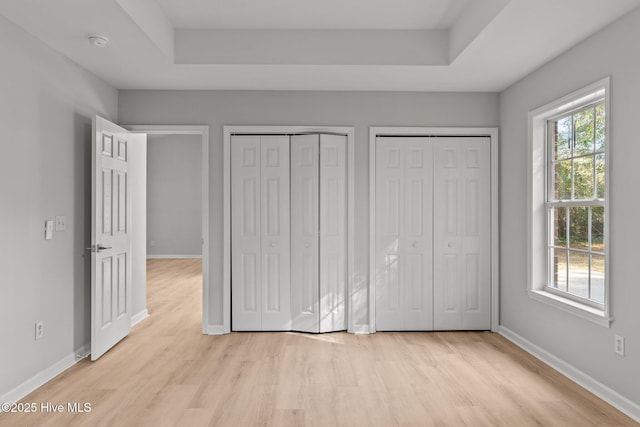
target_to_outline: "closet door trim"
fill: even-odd
[[[346,285],[348,298],[346,302],[347,318],[347,331],[351,333],[368,333],[369,324],[354,325],[354,311],[360,313],[367,311],[366,302],[357,301],[353,298],[354,254],[354,195],[355,179],[354,170],[355,148],[355,132],[354,127],[340,126],[223,126],[223,206],[222,259],[222,283],[215,280],[211,281],[209,312],[208,318],[210,323],[206,329],[211,334],[225,334],[231,332],[231,182],[231,135],[264,135],[317,133],[345,135],[347,139],[347,281]],[[213,257],[218,249],[213,246],[212,251]]]
[[[377,255],[376,246],[376,141],[378,137],[398,136],[411,137],[462,137],[477,136],[490,138],[490,144],[491,170],[490,174],[491,184],[491,199],[490,203],[491,217],[491,331],[496,332],[499,326],[499,269],[498,260],[499,248],[498,187],[498,128],[488,127],[469,128],[465,127],[370,127],[369,136],[369,256],[370,263],[369,280],[369,308],[368,313],[369,323],[367,332],[372,333],[376,332],[376,261]]]

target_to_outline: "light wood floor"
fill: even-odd
[[[93,411],[82,414],[0,414],[0,425],[113,426],[215,425],[226,426],[334,426],[432,426],[636,426],[632,420],[499,336],[491,333],[383,333],[361,336],[338,333],[318,335],[293,333],[235,333],[223,336],[203,336],[200,331],[201,313],[200,260],[153,260],[148,262],[148,305],[151,317],[136,326],[128,337],[96,362],[84,360],[25,398],[23,402],[51,403],[89,402]]]

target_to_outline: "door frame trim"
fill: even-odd
[[[210,267],[210,218],[209,214],[210,210],[210,203],[209,180],[210,175],[209,160],[210,145],[209,132],[209,126],[171,125],[123,125],[121,126],[133,133],[142,133],[150,135],[200,135],[202,142],[202,334],[211,334],[211,326],[209,323]]]
[[[354,256],[354,199],[355,177],[354,171],[355,157],[355,128],[348,126],[280,126],[276,125],[258,126],[224,125],[223,130],[223,256],[222,322],[221,329],[218,333],[231,333],[231,327],[231,175],[231,135],[236,134],[249,134],[258,135],[281,134],[324,133],[342,134],[347,136],[347,291],[346,310],[347,316],[347,331],[353,333],[353,314],[351,308],[355,306],[352,300],[353,296]]]
[[[477,136],[490,138],[491,163],[490,175],[491,179],[491,314],[491,332],[497,332],[499,325],[499,197],[498,132],[498,127],[369,127],[369,270],[369,333],[376,333],[376,291],[375,287],[376,267],[376,253],[375,248],[376,234],[375,230],[376,184],[376,138],[382,136],[395,136],[454,137]]]

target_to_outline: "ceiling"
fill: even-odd
[[[639,5],[639,0],[229,0],[1,0],[0,13],[59,52],[119,89],[362,90],[393,91],[500,91]],[[111,40],[104,49],[88,44],[87,36],[96,33],[106,35]]]

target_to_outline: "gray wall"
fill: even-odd
[[[134,91],[119,91],[119,112],[122,123],[155,125],[172,124],[210,126],[210,198],[211,202],[210,215],[210,324],[221,325],[223,232],[223,125],[319,125],[355,126],[356,141],[355,154],[355,215],[356,220],[355,239],[355,292],[364,297],[359,299],[366,303],[368,280],[368,193],[369,189],[368,164],[368,126],[497,126],[499,117],[498,95],[485,93],[409,93],[343,92],[274,92],[246,91]],[[356,325],[368,324],[366,310],[360,310],[361,315],[354,320]]]
[[[0,396],[90,342],[90,257],[85,248],[90,245],[91,159],[91,116],[96,113],[110,119],[117,119],[117,92],[105,83],[51,50],[39,41],[0,16],[0,127],[1,131],[0,182]],[[53,219],[57,215],[66,215],[66,232],[55,233],[54,240],[45,241],[43,237],[44,219]],[[43,339],[34,341],[34,323],[40,320],[45,322]]]
[[[640,97],[640,58],[638,47],[640,36],[640,10],[636,10],[559,57],[503,92],[500,97],[501,148],[501,324],[635,402],[640,404],[640,388],[637,381],[640,376],[640,288],[638,275],[640,231],[638,216],[640,209],[637,186],[640,149],[637,123]],[[527,115],[529,111],[600,79],[611,75],[611,157],[608,161],[610,169],[610,242],[611,312],[615,319],[610,330],[565,313],[529,298],[527,294],[526,259],[526,195]],[[623,359],[613,352],[614,334],[626,336],[626,355]]]
[[[156,255],[202,256],[202,138],[198,135],[148,135],[147,156],[147,256]]]

